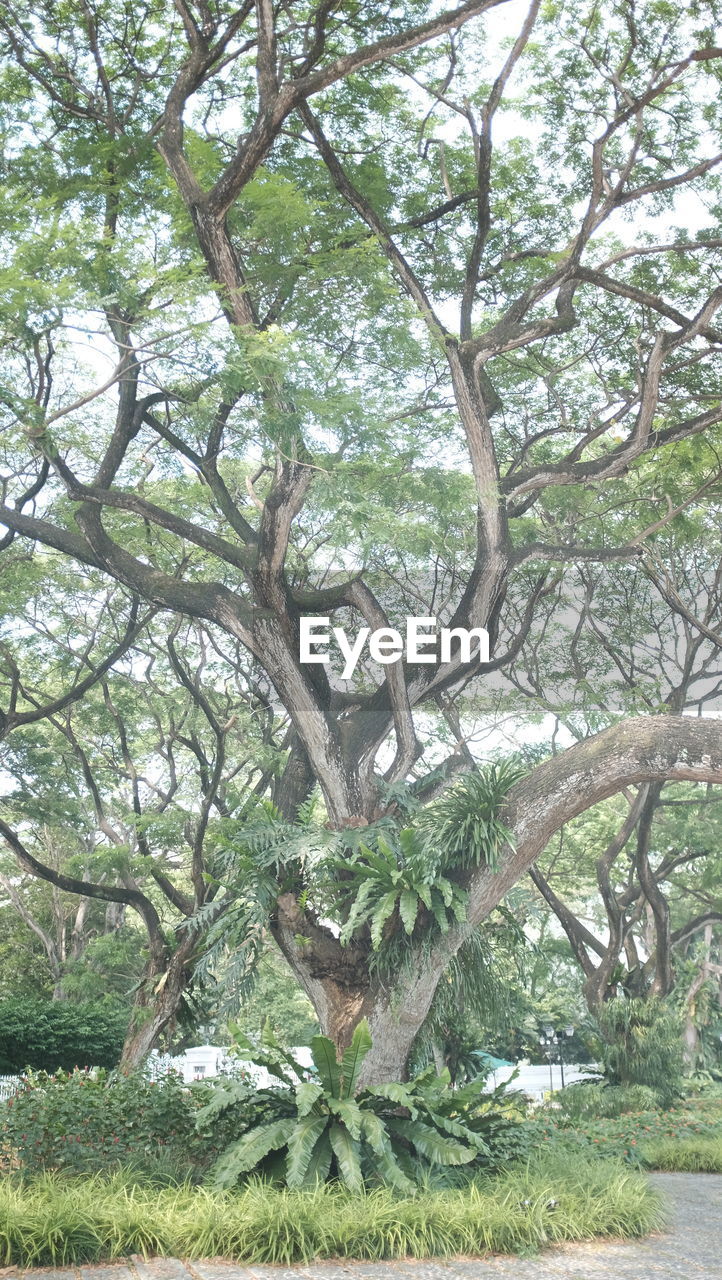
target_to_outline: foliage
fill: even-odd
[[[478,866],[483,863],[493,870],[497,869],[500,853],[505,845],[513,844],[513,837],[499,817],[499,811],[505,795],[526,773],[526,766],[515,757],[491,763],[468,774],[445,790],[441,797],[423,811],[420,821],[420,830],[442,866],[449,868]]]
[[[338,1187],[319,1186],[309,1191],[283,1191],[255,1181],[238,1193],[221,1193],[188,1186],[162,1190],[141,1186],[127,1175],[74,1179],[46,1176],[28,1183],[7,1177],[0,1182],[0,1266],[64,1266],[137,1254],[195,1259],[216,1256],[248,1263],[290,1264],[320,1258],[377,1259],[531,1251],[563,1241],[638,1236],[663,1225],[661,1201],[643,1177],[609,1163],[568,1162],[563,1166],[535,1161],[528,1166],[455,1190],[421,1192],[411,1198],[384,1186],[360,1195]]]
[[[555,1151],[564,1156],[598,1157],[620,1159],[636,1166],[641,1163],[647,1144],[659,1141],[692,1141],[722,1138],[722,1107],[718,1101],[690,1104],[665,1111],[660,1109],[628,1113],[615,1118],[571,1121],[550,1110],[526,1122],[527,1136],[539,1149]]]
[[[267,1026],[261,1050],[237,1034],[237,1053],[268,1069],[284,1086],[275,1091],[276,1107],[265,1124],[256,1124],[228,1147],[214,1166],[213,1178],[220,1187],[230,1187],[254,1171],[283,1181],[291,1188],[307,1187],[333,1178],[355,1191],[379,1181],[404,1194],[448,1167],[468,1166],[483,1167],[514,1158],[523,1152],[520,1116],[504,1098],[504,1089],[485,1095],[483,1077],[452,1092],[447,1071],[438,1076],[432,1066],[407,1083],[391,1082],[356,1092],[357,1081],[372,1042],[365,1021],[356,1027],[350,1046],[338,1061],[332,1041],[319,1035],[310,1042],[315,1071],[314,1077],[279,1045]],[[221,1084],[199,1118],[206,1125],[236,1101],[238,1087],[232,1082]]]
[[[626,1113],[653,1110],[659,1101],[654,1090],[644,1085],[612,1086],[588,1082],[580,1082],[569,1086],[552,1095],[552,1103],[557,1106],[562,1117],[571,1122],[589,1119],[613,1118]]]
[[[465,920],[467,895],[454,874],[482,861],[494,869],[502,845],[512,837],[498,816],[505,794],[524,771],[515,759],[487,764],[451,786],[441,799],[417,814],[410,803],[400,807],[401,816],[415,818],[414,825],[404,826],[390,815],[361,827],[332,831],[317,819],[315,796],[301,811],[296,822],[285,821],[272,804],[255,805],[238,831],[230,837],[226,851],[217,861],[217,875],[232,895],[256,886],[260,897],[276,882],[265,879],[271,871],[282,881],[290,876],[306,884],[302,901],[319,915],[338,921],[340,942],[345,946],[368,930],[373,952],[383,952],[389,943],[419,941],[436,932],[446,934],[452,925]],[[217,931],[217,942],[222,947],[225,934],[223,924]]]
[[[605,1072],[611,1083],[624,1085],[637,1084],[645,1085],[655,1090],[663,1105],[668,1105],[681,1094],[683,1067],[683,1055],[680,1020],[677,1014],[661,1001],[616,999],[605,1004],[599,1012],[598,1019],[602,1040],[601,1054]]]
[[[101,998],[110,999],[130,1010],[131,993],[141,977],[145,956],[145,939],[137,929],[126,926],[90,939],[84,948],[81,956],[68,962],[62,983],[63,997],[73,1002],[85,1002]]]
[[[71,1070],[75,1067],[115,1068],[120,1057],[126,1030],[127,1012],[113,1004],[98,1002],[71,1004],[64,1001],[11,1000],[0,1003],[0,1074],[19,1074],[29,1067],[35,1070]]]
[[[0,1007],[5,1001],[19,998],[35,1000],[51,998],[53,987],[52,979],[45,964],[42,945],[38,937],[29,929],[9,904],[4,904],[0,910]]]
[[[236,1132],[246,1124],[256,1123],[263,1113],[258,1101],[244,1107],[245,1097],[254,1091],[240,1087],[233,1107],[212,1126],[199,1123],[199,1113],[208,1098],[208,1085],[199,1082],[187,1088],[173,1071],[154,1081],[139,1072],[129,1074],[77,1071],[50,1076],[44,1073],[28,1074],[21,1088],[3,1108],[1,1138],[12,1159],[30,1174],[49,1168],[74,1173],[108,1170],[124,1164],[153,1177],[197,1178],[218,1155],[231,1131]]]
[[[284,1047],[307,1045],[320,1028],[313,1007],[280,953],[272,945],[266,945],[261,954],[253,975],[254,979],[249,991],[240,999],[235,1021],[239,1029],[248,1037],[257,1038],[261,1033],[267,1020]]]
[[[412,936],[420,918],[443,933],[447,933],[452,920],[463,921],[466,913],[466,893],[441,872],[440,862],[432,862],[414,830],[407,828],[397,832],[392,829],[377,833],[361,843],[352,855],[330,863],[330,871],[345,871],[344,879],[337,878],[337,897],[344,921],[340,937],[345,944],[364,926],[368,926],[374,951],[378,951],[384,940],[387,925],[396,917],[408,938]]]
[[[650,1169],[667,1172],[713,1173],[722,1174],[722,1135],[715,1138],[696,1138],[692,1140],[663,1140],[647,1143],[641,1148],[644,1165]]]

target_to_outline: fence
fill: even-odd
[[[20,1082],[20,1078],[16,1076],[0,1076],[0,1103],[5,1101],[9,1098],[16,1092]]]

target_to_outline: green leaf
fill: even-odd
[[[329,1101],[329,1110],[345,1125],[353,1139],[358,1140],[361,1135],[361,1129],[362,1111],[355,1101],[348,1099],[335,1099]]]
[[[312,1058],[324,1090],[337,1099],[340,1095],[340,1069],[337,1059],[335,1047],[332,1041],[323,1035],[313,1036],[311,1043]]]
[[[450,1135],[470,1144],[476,1151],[481,1153],[488,1152],[488,1146],[481,1136],[472,1130],[462,1122],[434,1113],[431,1117],[435,1126]]]
[[[397,889],[393,889],[383,897],[374,912],[371,921],[371,937],[373,949],[378,950],[381,944],[384,925],[395,909],[398,897]]]
[[[437,1130],[414,1119],[405,1119],[390,1117],[387,1125],[413,1145],[418,1153],[433,1163],[441,1165],[461,1165],[469,1163],[475,1158],[476,1153],[474,1149],[458,1141],[443,1137]]]
[[[443,902],[439,900],[435,889],[432,901],[432,911],[441,933],[444,934],[449,930],[449,922]]]
[[[261,1045],[267,1048],[277,1050],[281,1047],[273,1031],[270,1016],[265,1019],[261,1035]]]
[[[399,1106],[407,1107],[414,1117],[417,1113],[411,1090],[408,1086],[398,1082],[387,1082],[365,1090],[362,1097],[370,1096],[390,1101]]]
[[[299,1117],[303,1117],[309,1114],[313,1109],[317,1101],[323,1096],[324,1090],[323,1085],[319,1083],[310,1081],[306,1081],[297,1085],[295,1093]]]
[[[375,1157],[375,1167],[382,1180],[401,1193],[407,1195],[412,1194],[415,1189],[414,1183],[403,1173],[394,1155],[390,1139],[384,1121],[371,1111],[362,1112],[362,1136],[371,1148]]]
[[[419,894],[414,890],[406,890],[400,895],[399,904],[399,912],[405,930],[408,935],[412,934],[415,925],[418,912],[419,902]]]
[[[367,863],[378,873],[379,879],[388,881],[391,868],[396,869],[396,861],[395,857],[387,858],[381,856],[366,845],[361,844],[359,852]]]
[[[314,1146],[303,1185],[307,1187],[311,1187],[318,1183],[323,1183],[328,1179],[332,1158],[332,1151],[328,1131],[325,1130]]]
[[[378,891],[378,886],[375,876],[362,884],[352,908],[340,934],[341,945],[346,945],[359,925],[366,920],[370,910],[370,906]]]
[[[359,1153],[359,1143],[352,1139],[347,1129],[341,1125],[332,1125],[329,1131],[329,1138],[337,1163],[339,1175],[344,1183],[354,1192],[361,1192],[363,1188],[363,1181]]]
[[[272,1151],[283,1147],[289,1140],[297,1121],[292,1118],[285,1118],[266,1125],[252,1129],[231,1145],[223,1154],[213,1167],[212,1174],[214,1181],[221,1187],[228,1187],[234,1185],[242,1174],[252,1170]]]
[[[429,911],[432,909],[432,889],[430,884],[421,883],[416,886],[417,895]]]
[[[443,900],[445,907],[449,907],[453,901],[454,891],[452,884],[443,876],[438,876],[434,882],[434,888],[438,890]]]
[[[328,1116],[305,1116],[297,1122],[288,1141],[288,1152],[286,1164],[286,1181],[290,1188],[300,1187],[306,1179],[315,1146],[327,1127],[329,1120]]]
[[[378,835],[377,840],[377,847],[380,853],[393,868],[396,869],[397,860],[395,851],[383,835]]]
[[[355,1028],[350,1046],[344,1052],[341,1063],[342,1092],[344,1097],[351,1097],[364,1059],[372,1046],[372,1042],[367,1022],[364,1018]]]

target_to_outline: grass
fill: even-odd
[[[690,1140],[678,1140],[670,1139],[644,1144],[641,1149],[641,1156],[647,1168],[659,1171],[676,1172],[722,1173],[722,1137],[711,1138],[700,1137]]]
[[[75,1179],[47,1174],[30,1181],[10,1176],[0,1180],[0,1266],[62,1265],[109,1259],[134,1253],[193,1258],[216,1256],[251,1263],[292,1263],[332,1257],[370,1259],[535,1251],[549,1244],[603,1237],[639,1236],[662,1225],[661,1201],[642,1175],[609,1160],[595,1163],[565,1159],[563,1165],[549,1159],[453,1190],[423,1192],[409,1199],[382,1188],[358,1196],[328,1185],[305,1193],[276,1190],[256,1181],[240,1191],[223,1193],[195,1187],[156,1188],[136,1183],[126,1174]]]

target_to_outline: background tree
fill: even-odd
[[[196,625],[168,632],[153,619],[135,638],[132,649],[110,670],[97,670],[87,658],[97,630],[95,615],[82,619],[57,584],[47,579],[42,611],[26,611],[24,633],[5,648],[6,698],[42,708],[44,713],[23,712],[4,752],[5,794],[0,826],[12,855],[0,880],[10,905],[42,941],[57,997],[92,998],[100,970],[103,989],[124,987],[126,1012],[133,1014],[122,1059],[127,1066],[139,1061],[191,1000],[196,964],[208,933],[230,907],[213,872],[218,847],[226,837],[231,813],[254,800],[254,786],[263,793],[283,757],[273,735],[283,732],[283,719],[269,711],[267,691],[249,676],[242,653],[220,651]],[[66,650],[84,655],[91,687],[46,715],[58,673],[58,648],[64,661]],[[242,890],[232,905],[243,925],[236,968],[250,968],[262,938],[262,922],[250,917]],[[22,679],[13,652],[18,648],[24,659]],[[40,877],[47,891],[27,893]]]
[[[718,859],[720,805],[716,789],[658,784],[626,791],[624,798],[606,803],[565,829],[529,874],[562,926],[585,976],[585,997],[592,1013],[621,989],[632,997],[667,996],[675,985],[674,957],[709,924],[719,924],[722,905]],[[698,523],[659,543],[656,556],[664,561],[666,580],[684,581],[697,623],[682,608],[669,616],[655,584],[636,569],[626,571],[627,582],[601,582],[585,572],[575,627],[571,621],[565,638],[573,664],[585,679],[556,680],[554,709],[558,725],[576,737],[589,732],[597,717],[644,705],[698,716],[718,698],[722,658],[713,624],[720,611],[720,567],[709,538],[702,547]],[[556,652],[541,654],[535,645],[535,663],[515,681],[526,697],[548,684],[548,667],[559,662]],[[600,654],[589,653],[582,624],[602,641]],[[629,644],[630,623],[639,639]]]
[[[398,1075],[449,962],[565,821],[625,787],[674,780],[722,782],[719,723],[672,713],[633,719],[601,715],[594,733],[516,781],[487,771],[453,794],[453,817],[475,833],[461,849],[445,809],[430,812],[447,833],[440,863],[412,835],[419,816],[403,795],[413,769],[412,801],[426,800],[467,757],[457,749],[442,769],[422,740],[422,715],[473,680],[509,667],[547,604],[558,602],[564,565],[651,564],[658,531],[718,493],[720,398],[716,220],[720,51],[713,40],[718,5],[667,7],[532,3],[523,17],[508,0],[478,0],[455,8],[270,4],[84,3],[80,5],[2,4],[8,136],[3,234],[14,245],[2,322],[7,347],[5,500],[0,509],[9,567],[40,584],[49,559],[61,558],[94,609],[102,580],[122,584],[126,615],[96,637],[97,658],[76,656],[75,675],[55,695],[67,710],[132,643],[141,609],[161,611],[174,635],[199,625],[246,653],[273,688],[271,706],[291,722],[284,768],[270,787],[279,819],[290,825],[319,786],[338,892],[324,889],[323,859],[304,855],[305,811],[286,853],[244,823],[227,881],[253,862],[264,890],[275,876],[271,933],[339,1046],[366,1013],[374,1036],[366,1077]],[[301,614],[376,627],[411,613],[490,630],[494,656],[481,667],[453,649],[449,660],[362,669],[351,687],[323,666],[299,663],[298,626]],[[350,913],[354,878],[375,876],[373,916]],[[21,661],[3,726],[14,731],[27,713]],[[699,194],[697,228],[676,227],[676,194]],[[683,583],[663,584],[667,605],[696,617]],[[7,822],[2,829],[17,854],[19,838]],[[503,797],[507,843],[495,818]],[[178,685],[190,668],[178,654]]]

